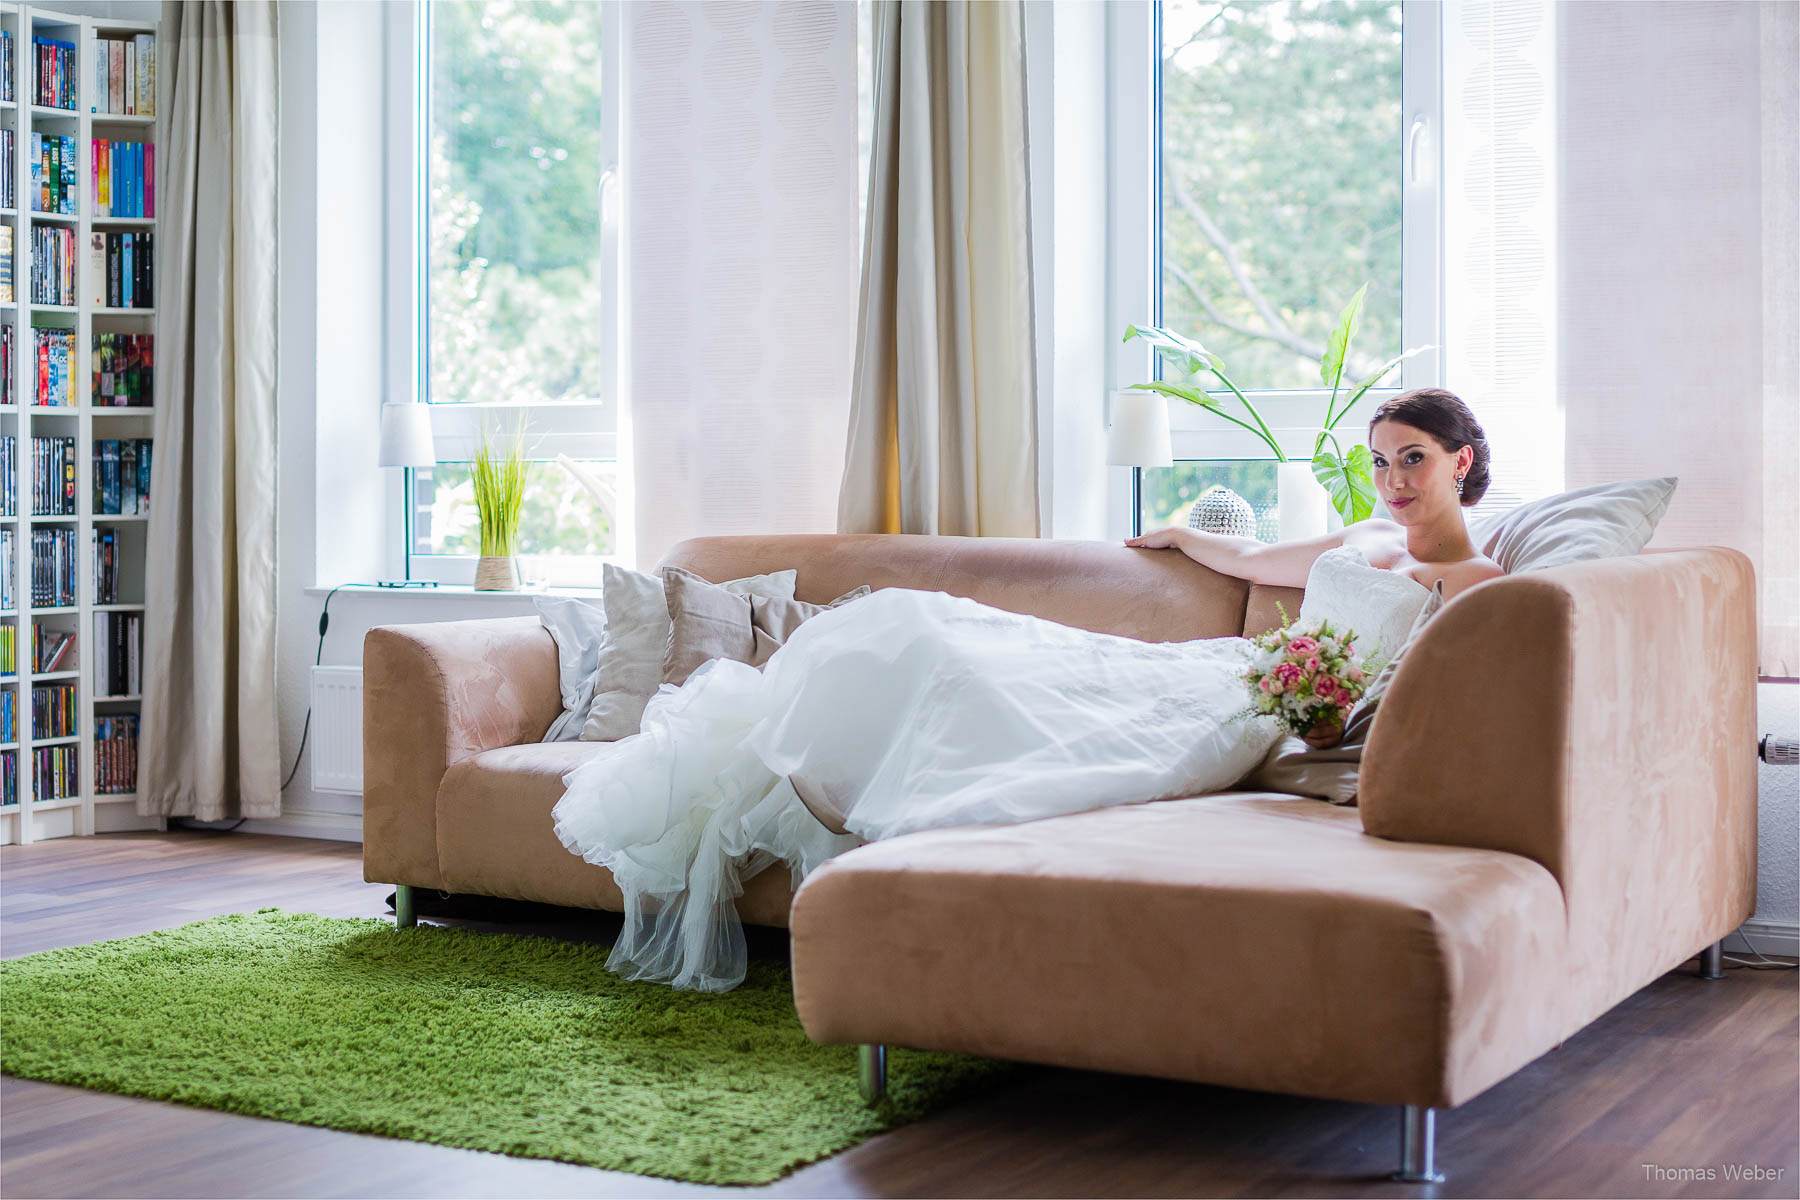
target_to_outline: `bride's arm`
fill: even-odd
[[[1348,529],[1340,529],[1307,539],[1268,544],[1253,538],[1207,532],[1185,527],[1170,526],[1126,540],[1125,545],[1150,549],[1176,548],[1199,563],[1220,572],[1259,584],[1304,587],[1313,562],[1325,551],[1344,544]]]

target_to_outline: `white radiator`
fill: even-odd
[[[360,667],[338,666],[316,666],[312,671],[310,746],[311,786],[316,791],[360,794],[362,789],[363,752],[362,739],[362,671]]]

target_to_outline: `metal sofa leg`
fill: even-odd
[[[1434,1124],[1435,1110],[1430,1107],[1407,1105],[1401,1111],[1401,1168],[1390,1177],[1398,1181],[1417,1183],[1443,1181],[1445,1177],[1434,1170]]]
[[[1699,953],[1698,974],[1703,979],[1716,980],[1724,977],[1723,964],[1722,939],[1708,946]]]
[[[885,1094],[887,1085],[886,1068],[886,1047],[882,1044],[861,1044],[858,1050],[859,1084],[862,1099],[868,1106],[874,1106]]]
[[[409,885],[396,885],[395,904],[395,929],[414,927],[418,923],[415,904],[415,889]]]

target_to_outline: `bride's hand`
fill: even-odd
[[[1178,546],[1179,538],[1185,532],[1182,527],[1171,526],[1152,531],[1127,539],[1124,544],[1129,547],[1160,549]]]
[[[1315,722],[1314,726],[1302,737],[1305,742],[1314,748],[1322,749],[1334,747],[1341,742],[1344,732],[1344,727],[1341,719],[1325,724]]]

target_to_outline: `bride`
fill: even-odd
[[[889,587],[806,620],[761,669],[730,660],[710,660],[679,687],[664,687],[646,706],[640,733],[612,743],[564,777],[566,791],[553,812],[557,836],[573,853],[609,869],[625,898],[625,922],[607,965],[618,974],[704,991],[726,991],[744,978],[747,952],[734,904],[745,879],[779,861],[799,880],[826,859],[868,841],[944,826],[1019,822],[1101,807],[1224,791],[1253,771],[1282,732],[1271,718],[1228,719],[1248,703],[1241,674],[1252,642],[1239,636],[1160,644],[1086,631],[939,592]],[[1276,545],[1171,526],[1127,540],[1127,546],[1178,550],[1208,567],[1258,583],[1307,587],[1302,617],[1325,615],[1392,653],[1439,580],[1447,598],[1502,571],[1474,548],[1461,513],[1487,489],[1488,451],[1482,431],[1462,401],[1442,389],[1422,389],[1388,400],[1372,416],[1369,435],[1376,485],[1394,520],[1367,520],[1316,538]],[[1308,741],[1332,744],[1332,731]]]

